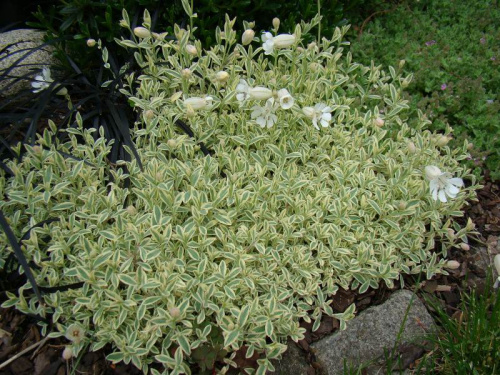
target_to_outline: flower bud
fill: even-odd
[[[375,125],[380,128],[383,127],[383,126],[385,122],[382,118],[378,117],[374,120],[374,125]]]
[[[404,60],[400,60],[399,63],[399,67],[400,69],[403,68],[404,64],[405,66],[406,61]]]
[[[167,142],[167,145],[168,147],[173,149],[174,148],[177,146],[177,141],[173,139],[169,139]]]
[[[197,56],[198,52],[197,48],[193,45],[189,44],[185,46],[187,53],[192,56]]]
[[[272,24],[275,30],[278,30],[280,25],[280,21],[279,18],[275,17],[274,19],[273,17]]]
[[[308,50],[314,50],[317,46],[316,42],[312,42],[308,44],[307,47]]]
[[[299,46],[298,48],[297,46],[297,52],[301,53],[305,51],[304,48],[303,48]]]
[[[281,34],[275,37],[274,38],[274,47],[277,48],[286,48],[291,46],[295,43],[296,37],[295,39],[295,35],[289,34]]]
[[[455,232],[452,228],[448,228],[447,231],[448,237],[453,238],[455,237]]]
[[[223,71],[218,71],[220,72],[216,73],[216,80],[220,83],[225,83],[229,78],[229,74],[227,72]]]
[[[315,113],[315,109],[312,107],[304,107],[302,110],[304,114],[305,115],[310,118],[313,118]]]
[[[321,65],[319,63],[315,62],[311,62],[308,67],[309,67],[309,69],[313,72],[314,72],[318,71],[321,67]]]
[[[204,98],[198,97],[192,97],[184,100],[184,104],[187,108],[191,108],[193,110],[197,110],[202,109],[210,105],[212,101],[212,97],[208,96]]]
[[[89,47],[93,47],[97,44],[96,43],[95,39],[88,39],[87,42],[87,46]]]
[[[470,231],[474,230],[475,229],[475,225],[473,221],[472,221],[469,217],[466,225],[466,229]]]
[[[447,136],[441,136],[437,139],[436,144],[439,147],[443,147],[447,145],[450,140],[451,139]]]
[[[181,73],[182,77],[186,79],[189,79],[191,77],[192,73],[190,69],[188,68],[186,68],[181,71]]]
[[[71,347],[67,346],[66,346],[62,354],[62,358],[67,361],[71,359],[73,356],[73,351]]]
[[[407,205],[405,201],[400,201],[399,206],[398,204],[398,208],[401,210],[404,210],[405,209]]]
[[[169,314],[170,314],[172,318],[176,319],[176,318],[180,317],[181,313],[180,309],[178,307],[174,307],[169,309]]]
[[[416,151],[416,147],[414,143],[413,142],[409,142],[408,145],[408,149],[410,153],[415,153]]]
[[[119,25],[120,27],[129,28],[129,24],[123,19],[119,21]]]
[[[195,112],[193,108],[189,105],[186,105],[186,114],[188,118],[191,118],[195,116]]]
[[[434,166],[426,166],[425,169],[425,175],[428,180],[433,180],[440,176],[442,173],[440,169],[438,167]]]
[[[470,150],[472,150],[474,146],[473,143],[468,143],[467,145],[467,149]]]
[[[129,205],[126,209],[127,213],[130,215],[135,215],[137,213],[137,209],[132,205]]]
[[[140,38],[146,38],[151,36],[151,34],[149,30],[143,27],[135,27],[133,31],[136,36]]]
[[[460,247],[463,251],[468,251],[470,250],[470,246],[466,243],[462,243],[461,242]]]
[[[247,45],[251,43],[253,40],[255,36],[255,32],[251,29],[246,29],[242,36],[242,43],[243,45]]]
[[[255,86],[257,87],[249,88],[248,93],[250,98],[252,99],[259,100],[263,100],[268,99],[272,97],[272,91],[269,89],[265,87],[259,86]]]
[[[444,267],[448,269],[455,270],[459,268],[460,267],[460,263],[459,262],[454,260],[451,260],[447,262]]]
[[[154,116],[154,112],[150,109],[144,112],[144,116],[147,120],[151,120]]]

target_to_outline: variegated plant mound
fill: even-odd
[[[190,373],[189,364],[200,351],[215,347],[229,351],[225,362],[232,365],[235,351],[245,345],[249,357],[256,351],[263,353],[258,373],[263,374],[284,350],[287,337],[297,340],[304,336],[298,319],[313,320],[317,329],[322,314],[334,315],[343,323],[353,316],[355,305],[336,315],[326,300],[340,288],[366,290],[383,282],[390,286],[403,274],[426,272],[428,277],[443,271],[446,249],[463,241],[471,226],[461,229],[450,217],[459,216],[466,199],[474,196],[474,178],[458,164],[466,155],[466,149],[451,150],[446,144],[447,137],[427,132],[425,118],[412,119],[409,127],[401,89],[410,82],[390,67],[390,75],[376,66],[366,67],[352,62],[350,54],[344,54],[342,39],[347,29],[337,29],[332,39],[302,47],[301,34],[317,23],[298,25],[293,34],[264,35],[264,47],[258,46],[247,23],[243,45],[236,43],[236,34],[229,19],[223,30],[217,30],[218,45],[205,52],[189,31],[176,29],[179,43],[150,32],[147,12],[143,29],[134,30],[141,39],[118,42],[135,50],[143,74],[129,77],[130,87],[125,91],[141,116],[133,132],[143,171],[136,160],[113,166],[105,161],[111,147],[102,136],[77,128],[67,130],[69,141],[53,143],[50,129],[20,162],[6,162],[16,176],[10,179],[1,172],[0,191],[6,198],[0,205],[18,239],[33,225],[52,218],[60,219],[32,230],[30,238],[22,243],[26,257],[38,266],[34,270],[39,286],[57,286],[83,282],[83,287],[45,295],[46,306],[40,305],[25,285],[4,304],[28,313],[51,316],[59,331],[51,334],[71,338],[76,353],[89,343],[94,351],[111,342],[115,350],[108,360],[132,362],[146,372],[154,362],[163,364],[167,374]],[[1,234],[2,264],[11,253],[5,235]],[[176,124],[178,118],[192,127],[194,138],[184,134]],[[460,189],[459,177],[471,180],[473,186]],[[206,157],[200,148],[200,141],[214,152]],[[442,243],[442,251],[434,252],[436,238]],[[432,195],[424,171],[430,171]],[[121,25],[128,27],[126,13]]]

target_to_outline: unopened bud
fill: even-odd
[[[280,25],[280,21],[279,18],[275,17],[272,21],[272,24],[273,26],[276,31],[278,30]]]
[[[463,251],[468,251],[470,250],[470,246],[466,243],[462,243],[461,242],[460,247]]]
[[[177,146],[177,141],[173,139],[169,139],[167,142],[167,145],[168,147],[173,149],[174,148]]]
[[[459,268],[460,267],[460,263],[459,262],[454,260],[451,260],[447,262],[444,267],[448,269],[455,270]]]
[[[297,46],[297,52],[301,53],[305,51],[304,48],[303,48],[299,46],[298,48]]]
[[[180,309],[178,307],[174,307],[169,309],[169,314],[170,314],[172,318],[176,319],[176,318],[180,317],[181,313]]]
[[[195,116],[195,112],[191,105],[187,104],[186,107],[186,114],[188,118],[191,118]]]
[[[189,79],[191,77],[192,73],[190,69],[188,68],[186,68],[181,71],[181,73],[182,77],[186,79]]]
[[[151,34],[149,30],[143,27],[135,27],[133,31],[136,36],[140,38],[146,38],[151,36]]]
[[[469,217],[466,225],[466,229],[470,231],[474,230],[475,229],[475,225],[473,221],[472,221]]]
[[[242,43],[243,45],[247,45],[251,43],[253,40],[255,36],[255,32],[251,29],[246,29],[242,36]]]
[[[144,116],[147,120],[151,120],[154,116],[154,114],[153,110],[150,109],[144,112]]]
[[[189,55],[193,56],[197,56],[198,52],[197,48],[193,45],[189,44],[187,45],[186,46],[186,51]]]
[[[135,215],[137,213],[137,209],[132,205],[131,205],[126,208],[127,213],[131,215]]]
[[[317,45],[316,42],[312,42],[308,44],[307,47],[308,50],[312,50],[316,49]]]
[[[472,150],[474,146],[473,143],[468,143],[467,148],[468,150]]]
[[[408,145],[408,149],[410,153],[415,153],[416,151],[416,147],[414,143],[413,142],[409,142]]]
[[[71,347],[67,346],[66,346],[62,354],[62,358],[67,361],[71,359],[73,356],[73,351]]]
[[[449,228],[447,229],[448,237],[453,238],[455,237],[455,231],[451,228]]]
[[[229,78],[229,74],[227,72],[223,71],[219,71],[216,75],[216,80],[220,83],[225,83]]]
[[[304,107],[302,110],[304,114],[305,115],[310,118],[314,118],[313,117],[315,113],[315,109],[312,107]]]
[[[156,33],[154,32],[153,31],[152,36],[157,40],[163,41],[168,34],[167,32],[160,33]]]
[[[128,28],[129,26],[127,22],[123,19],[119,21],[119,26],[121,27]]]
[[[398,206],[400,210],[404,210],[405,209],[407,205],[406,202],[402,201],[401,200]]]
[[[404,64],[405,66],[406,61],[404,60],[400,60],[399,63],[399,68],[403,68]]]
[[[437,140],[436,145],[439,147],[443,147],[447,145],[450,140],[451,139],[447,136],[440,136]]]
[[[161,172],[157,172],[155,175],[156,180],[160,181],[163,180],[163,174]]]
[[[96,43],[95,39],[88,39],[87,42],[87,46],[89,47],[93,47],[97,44]]]
[[[385,122],[382,118],[378,117],[374,120],[374,125],[376,125],[378,127],[383,127],[383,126]]]
[[[42,154],[43,149],[39,145],[35,145],[34,147],[33,145],[33,152],[38,155]]]
[[[320,64],[315,62],[311,62],[309,65],[309,69],[313,72],[317,72],[320,68],[321,66]]]

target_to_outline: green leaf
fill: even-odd
[[[120,281],[127,285],[132,286],[137,286],[137,284],[136,280],[132,277],[128,275],[124,274],[119,274],[118,277]]]
[[[225,348],[230,346],[237,341],[239,336],[239,331],[237,330],[233,330],[235,331],[231,331],[225,336],[224,341],[224,346]]]

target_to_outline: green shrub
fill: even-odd
[[[106,141],[103,130],[83,129],[82,117],[77,117],[77,126],[67,129],[65,139],[56,139],[52,123],[34,147],[24,145],[27,151],[21,161],[5,161],[15,176],[9,177],[0,170],[0,191],[6,198],[0,205],[18,239],[30,228],[49,219],[59,219],[34,228],[21,244],[38,284],[46,288],[83,282],[82,287],[44,294],[45,304],[39,304],[26,283],[3,304],[27,313],[51,316],[58,331],[50,335],[72,338],[75,354],[90,342],[93,351],[111,343],[115,351],[106,358],[114,362],[125,361],[158,374],[157,364],[165,366],[165,373],[190,373],[191,362],[198,360],[198,371],[212,367],[216,358],[224,357],[226,372],[238,349],[247,346],[246,356],[260,352],[258,375],[273,367],[270,361],[283,353],[288,336],[296,341],[304,336],[298,320],[315,321],[313,328],[317,329],[323,313],[340,319],[342,329],[354,313],[354,305],[335,315],[328,299],[341,287],[364,291],[383,282],[390,286],[403,274],[424,272],[429,277],[442,272],[448,247],[464,240],[472,225],[462,228],[453,220],[477,187],[474,176],[458,164],[467,157],[466,148],[450,149],[442,137],[425,130],[429,122],[420,116],[408,124],[408,106],[401,89],[409,83],[409,77],[352,62],[352,55],[343,51],[345,28],[336,28],[333,35],[305,48],[301,36],[317,24],[318,19],[296,26],[294,35],[273,36],[262,48],[256,41],[246,46],[237,43],[232,21],[227,19],[222,32],[216,31],[217,44],[205,52],[191,33],[175,27],[179,42],[149,36],[150,16],[146,11],[140,37],[118,42],[133,51],[142,72],[128,76],[124,92],[139,115],[131,136],[144,168],[135,159],[110,164],[106,159],[115,141]],[[444,192],[431,196],[425,175],[443,184],[453,176],[472,181],[469,187],[460,190],[447,185],[448,201]],[[1,235],[1,266],[12,253],[5,235]],[[438,240],[442,247],[434,251]]]
[[[408,91],[412,98],[412,108],[420,108],[432,122],[431,130],[441,130],[451,125],[458,142],[453,145],[462,144],[465,138],[474,144],[473,159],[469,165],[479,167],[483,165],[482,158],[486,157],[485,166],[490,169],[494,178],[500,178],[500,107],[498,93],[500,85],[500,57],[498,20],[500,16],[500,10],[497,2],[487,1],[443,1],[428,0],[417,2],[404,2],[392,12],[378,16],[374,20],[363,32],[358,42],[353,44],[352,51],[355,60],[365,64],[375,61],[376,64],[389,65],[397,65],[401,59],[406,61],[405,69],[414,73],[415,78]]]

